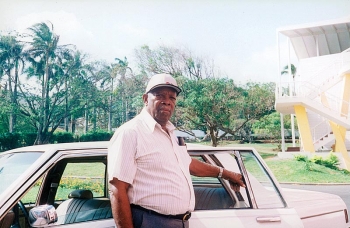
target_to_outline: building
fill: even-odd
[[[277,32],[279,51],[279,58],[281,53],[280,42],[281,38],[288,38],[289,51],[294,51],[298,61],[296,75],[293,76],[290,66],[288,80],[282,75],[276,89],[276,110],[283,115],[295,115],[298,123],[298,127],[300,135],[300,151],[313,153],[328,148],[341,153],[346,167],[350,171],[350,161],[348,152],[350,149],[350,117],[349,113],[350,91],[350,17],[335,20],[311,24],[294,26],[278,29]]]

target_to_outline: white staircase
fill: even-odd
[[[342,84],[344,73],[350,70],[349,60],[350,58],[349,52],[347,49],[346,52],[338,54],[306,59],[300,61],[300,72],[298,71],[299,78],[307,78],[309,81],[297,81],[281,83],[276,89],[276,99],[275,106],[276,110],[284,114],[295,114],[294,105],[300,105],[306,108],[315,150],[330,149],[335,142],[335,139],[328,121],[332,121],[337,124],[346,128],[347,132],[346,141],[346,146],[349,151],[350,149],[350,113],[340,113],[341,106],[349,103],[340,99],[340,95],[342,90]],[[327,101],[327,106],[321,102],[321,96]],[[338,93],[338,96],[333,95]]]
[[[300,25],[283,28],[278,30],[278,47],[279,47],[281,38],[287,38],[289,63],[290,65],[291,44],[298,59],[297,68],[297,72],[293,76],[291,71],[288,78],[281,74],[279,84],[276,88],[276,110],[284,114],[293,114],[295,106],[299,105],[305,108],[307,119],[301,109],[297,109],[300,113],[299,124],[304,123],[310,128],[301,128],[301,152],[304,146],[310,150],[314,149],[319,150],[330,150],[335,143],[339,146],[339,151],[344,159],[346,169],[350,171],[350,160],[348,152],[350,151],[350,135],[349,96],[350,89],[348,84],[350,71],[350,18],[345,18],[336,20],[305,25]],[[342,142],[338,135],[333,135],[330,125],[331,121],[347,130],[344,144],[347,150],[346,152],[341,144]],[[284,64],[280,57],[283,53],[281,48],[280,47],[278,53],[280,69]],[[312,139],[308,138],[308,129],[311,133]],[[313,142],[313,148],[310,147],[311,139]],[[302,134],[306,134],[304,143]]]
[[[295,114],[294,107],[296,105],[301,105],[305,107],[306,109],[314,112],[322,116],[327,119],[332,121],[344,127],[348,130],[350,130],[350,121],[349,116],[341,116],[341,113],[331,108],[329,108],[325,106],[315,99],[313,100],[307,97],[278,97],[280,98],[276,99],[275,105],[276,110],[284,114]]]

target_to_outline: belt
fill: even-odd
[[[152,210],[147,209],[141,206],[133,204],[131,204],[130,207],[133,208],[141,210],[150,214],[156,215],[169,218],[183,220],[181,221],[186,221],[190,219],[191,215],[191,212],[187,211],[187,212],[183,214],[171,215],[166,215],[156,212]]]

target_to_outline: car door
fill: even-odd
[[[110,202],[108,196],[108,188],[106,176],[107,172],[107,160],[105,155],[95,156],[84,156],[80,155],[75,157],[68,157],[57,162],[55,172],[58,172],[58,179],[52,178],[54,184],[50,183],[50,186],[54,186],[55,188],[50,187],[49,192],[55,192],[54,203],[58,217],[58,220],[55,224],[61,227],[113,227],[115,226],[111,210]],[[55,177],[54,171],[49,174]],[[88,196],[84,195],[87,191],[90,195]],[[49,196],[48,200],[51,204],[51,199]],[[59,180],[57,187],[55,183]]]
[[[193,177],[193,182],[196,198],[196,206],[194,211],[190,220],[190,227],[204,227],[211,228],[218,227],[222,228],[229,227],[258,227],[303,227],[302,223],[296,212],[293,208],[289,208],[278,190],[273,178],[271,178],[268,172],[260,162],[259,158],[251,151],[223,151],[218,153],[206,152],[199,156],[198,150],[196,158],[211,164],[222,166],[229,170],[241,173],[244,177],[247,188],[241,188],[240,192],[234,192],[229,186],[228,181],[218,178],[203,178]]]
[[[106,175],[107,171],[106,165],[107,161],[106,154],[99,151],[95,151],[85,150],[87,151],[74,152],[74,151],[58,153],[55,157],[56,161],[50,161],[53,165],[49,167],[30,189],[20,198],[26,212],[35,206],[44,205],[54,205],[58,217],[58,221],[47,226],[62,227],[102,227],[116,227],[112,216],[110,202],[108,196],[108,191]],[[19,220],[20,227],[28,227],[28,216],[24,215],[23,211],[19,210]],[[73,193],[75,192],[84,193],[79,195]],[[86,192],[91,194],[86,198]]]

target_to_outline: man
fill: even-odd
[[[118,228],[142,227],[147,228],[164,227],[168,228],[177,227],[189,227],[190,212],[194,210],[194,193],[190,174],[198,176],[221,177],[230,180],[234,189],[238,191],[240,186],[245,187],[241,175],[191,158],[188,154],[185,146],[180,146],[174,132],[175,127],[169,120],[174,112],[177,96],[181,91],[173,77],[168,74],[157,74],[150,79],[143,97],[144,107],[141,113],[118,129],[112,138],[108,154],[108,166],[110,189],[110,194],[113,216]]]

